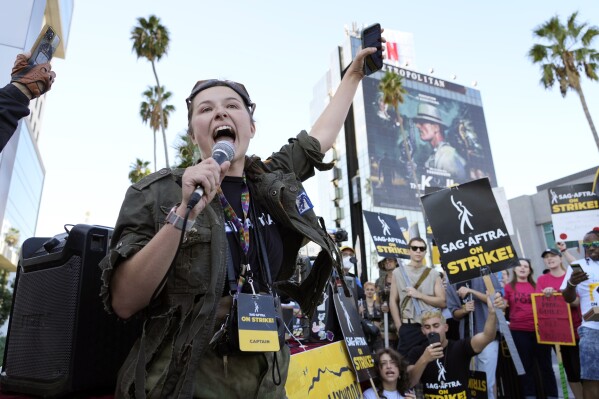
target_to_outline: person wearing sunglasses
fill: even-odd
[[[285,293],[300,305],[304,314],[311,315],[321,299],[323,290],[334,268],[342,275],[339,251],[317,216],[302,183],[318,170],[329,170],[334,165],[322,162],[324,155],[332,146],[343,124],[363,76],[364,57],[382,50],[379,46],[360,50],[346,71],[334,96],[308,133],[303,131],[264,161],[247,153],[250,142],[257,132],[253,117],[256,107],[244,85],[231,81],[214,79],[197,81],[187,99],[189,138],[200,149],[201,161],[185,169],[164,169],[145,178],[128,189],[114,230],[109,253],[102,263],[104,285],[102,295],[107,309],[125,320],[137,314],[145,318],[144,331],[120,370],[116,397],[284,398],[290,350],[283,344],[279,351],[242,352],[235,338],[237,331],[233,315],[233,297],[273,295],[274,288]],[[305,280],[300,285],[293,281],[298,250],[308,240],[316,242],[322,249]],[[226,152],[224,162],[217,150]],[[350,291],[344,283],[343,289],[348,296]],[[192,196],[198,200],[194,206]]]
[[[582,245],[585,251],[585,258],[570,263],[560,287],[565,300],[570,303],[575,303],[579,298],[580,308],[583,318],[578,331],[579,338],[580,376],[582,382],[583,394],[583,399],[599,398],[599,320],[599,314],[595,311],[599,305],[599,231],[593,230],[585,234]]]
[[[421,331],[420,314],[425,311],[445,308],[446,304],[445,290],[439,273],[434,269],[424,265],[425,255],[427,248],[426,242],[421,237],[412,237],[408,243],[410,259],[406,264],[401,265],[392,272],[392,279],[389,302],[390,312],[394,322],[398,329],[399,340],[398,351],[402,356],[406,356],[411,348],[426,341],[426,338]]]

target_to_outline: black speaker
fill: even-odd
[[[46,397],[57,397],[80,392],[88,392],[98,394],[114,392],[117,372],[141,330],[141,322],[137,320],[124,322],[105,312],[100,298],[101,274],[98,264],[106,254],[112,233],[112,228],[77,224],[69,232],[52,237],[33,237],[23,243],[16,279],[0,384],[2,391],[29,394]]]

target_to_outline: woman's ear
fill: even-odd
[[[251,138],[254,138],[256,129],[255,123],[253,120],[251,123]]]
[[[199,144],[196,141],[195,137],[191,128],[190,126],[187,131],[188,136],[189,135],[191,142],[195,145]]]

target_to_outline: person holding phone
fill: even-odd
[[[429,339],[426,344],[413,348],[408,354],[410,386],[414,386],[420,381],[423,385],[424,397],[469,397],[468,391],[469,367],[472,357],[479,353],[491,342],[495,339],[497,318],[495,308],[504,308],[504,303],[500,295],[496,293],[493,302],[487,292],[488,317],[485,322],[483,331],[471,337],[455,341],[447,339],[446,334],[449,328],[440,310],[425,311],[421,316],[422,332]]]
[[[50,90],[56,75],[51,69],[50,63],[36,65],[29,62],[30,53],[26,53],[17,55],[11,74],[11,83],[0,89],[0,152],[2,151],[16,130],[20,119],[30,114],[29,105],[30,100],[38,97]]]
[[[488,313],[485,281],[482,277],[477,277],[467,282],[449,286],[446,291],[448,307],[454,319],[459,321],[459,338],[461,338],[483,332]],[[487,380],[487,399],[496,399],[496,373],[498,357],[499,342],[496,338],[487,345],[482,352],[475,356],[475,368],[476,370],[485,372]],[[495,277],[491,276],[492,281],[495,291],[499,292],[500,287],[499,283]]]
[[[583,391],[583,399],[599,398],[599,321],[592,320],[596,308],[599,304],[599,231],[593,230],[585,234],[582,245],[585,251],[585,257],[572,264],[567,270],[560,288],[565,300],[570,303],[575,303],[579,299],[581,312],[584,316],[578,331],[579,338],[580,369]]]
[[[228,80],[211,79],[197,81],[186,101],[188,109],[188,133],[201,154],[201,161],[185,169],[164,169],[148,176],[128,189],[113,234],[108,254],[101,263],[103,285],[101,294],[107,310],[126,320],[138,314],[145,320],[143,333],[119,371],[115,397],[276,398],[284,398],[290,350],[285,344],[278,351],[250,352],[235,347],[235,337],[242,338],[227,316],[235,313],[233,296],[269,296],[276,289],[285,293],[300,305],[305,314],[310,315],[317,306],[334,267],[339,275],[343,275],[339,250],[316,214],[302,183],[318,170],[328,170],[334,165],[322,162],[324,155],[332,146],[345,120],[357,89],[363,77],[364,58],[378,50],[371,47],[360,50],[345,73],[335,94],[308,134],[304,130],[264,161],[247,153],[250,142],[256,133],[254,114],[256,107],[244,85]],[[293,281],[298,251],[310,239],[322,248],[307,277],[299,285]],[[234,149],[221,164],[211,156],[215,147],[223,141],[230,144]],[[203,194],[195,206],[189,199],[202,188]],[[350,295],[347,286],[342,280],[345,294]],[[247,303],[253,310],[257,304]]]
[[[407,371],[407,362],[398,352],[391,348],[384,348],[377,351],[374,356],[374,360],[377,372],[376,389],[376,393],[374,388],[369,388],[363,392],[364,399],[417,399],[413,391],[409,389],[409,377]]]

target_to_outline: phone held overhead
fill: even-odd
[[[381,38],[382,31],[379,23],[376,23],[367,27],[362,30],[362,48],[373,47],[377,48],[376,52],[366,57],[364,64],[364,74],[367,76],[381,69],[383,65],[382,42],[382,36]]]
[[[28,62],[33,65],[38,65],[50,62],[60,42],[60,38],[52,26],[46,25],[42,30],[31,50],[31,55]]]
[[[30,54],[18,54],[11,73],[11,83],[30,99],[39,97],[50,90],[56,75],[51,69],[50,62],[60,42],[60,38],[54,29],[47,24],[42,30],[31,49]]]

